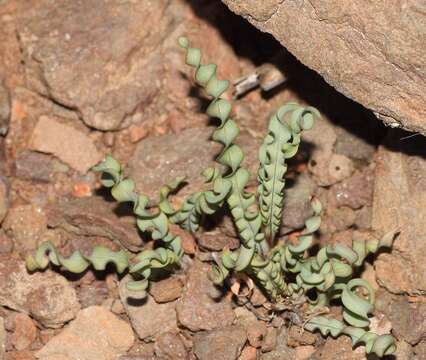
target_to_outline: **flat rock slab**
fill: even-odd
[[[390,291],[394,293],[422,294],[426,293],[426,181],[426,158],[425,143],[423,137],[415,137],[402,141],[400,132],[394,130],[388,137],[384,143],[379,149],[376,159],[376,174],[373,205],[373,214],[372,225],[374,229],[383,233],[394,229],[400,231],[400,235],[396,239],[391,253],[381,254],[375,263],[378,281]]]
[[[61,359],[62,360],[114,360],[124,353],[133,345],[134,337],[132,330],[129,324],[118,318],[112,313],[103,307],[97,306],[92,306],[80,311],[74,321],[65,329],[56,336],[51,339],[36,355],[38,359],[43,360]]]
[[[270,33],[285,47],[304,64],[318,72],[329,83],[340,92],[374,111],[376,115],[392,126],[400,126],[426,135],[426,111],[425,106],[426,83],[424,79],[426,73],[425,40],[426,27],[422,25],[425,21],[423,2],[416,0],[409,0],[402,3],[391,3],[384,1],[363,2],[350,0],[294,1],[270,0],[222,0],[232,11],[242,16],[262,31]]]

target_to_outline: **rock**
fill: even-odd
[[[13,241],[10,237],[5,234],[3,230],[0,230],[0,256],[3,255],[12,253],[13,249],[14,249],[14,245]]]
[[[0,360],[5,360],[6,348],[6,339],[7,335],[6,330],[4,326],[4,321],[3,317],[0,317]]]
[[[221,251],[226,248],[233,250],[239,247],[240,243],[239,239],[225,235],[219,230],[216,229],[211,231],[200,233],[202,234],[197,234],[197,242],[199,246],[203,249],[213,251]]]
[[[0,305],[21,312],[26,313],[46,327],[57,328],[74,318],[80,308],[75,290],[64,277],[49,270],[41,273],[28,274],[23,262],[8,258],[10,259],[1,259],[0,264],[0,282],[2,285],[0,289]]]
[[[328,337],[323,346],[319,348],[311,355],[310,360],[333,360],[337,359],[344,360],[365,360],[365,351],[363,347],[358,347],[353,350],[350,339],[344,336],[341,336],[336,339]]]
[[[4,177],[0,172],[0,224],[1,224],[6,215],[10,205],[10,187],[9,182],[6,177]]]
[[[195,260],[188,272],[189,276],[182,296],[177,302],[176,309],[179,323],[192,331],[207,330],[212,330],[219,327],[225,327],[232,324],[234,319],[234,315],[231,305],[228,300],[224,298],[218,299],[211,298],[213,296],[217,297],[218,290],[208,277],[210,266]]]
[[[58,117],[50,116],[41,116],[32,134],[30,148],[34,150],[55,155],[62,161],[67,164],[72,168],[84,174],[95,165],[101,161],[102,155],[97,149],[92,139],[83,132],[66,123]]]
[[[417,360],[420,360],[426,358],[426,341],[423,341],[414,347],[415,358],[413,359]]]
[[[356,211],[356,215],[355,226],[359,229],[364,230],[371,229],[372,225],[372,207],[370,206],[365,206],[360,209]]]
[[[262,354],[260,358],[262,360],[280,360],[284,359],[289,360],[295,360],[295,351],[287,346],[287,329],[283,326],[279,331],[277,341],[277,346],[275,350]]]
[[[130,325],[118,318],[113,314],[104,308],[99,306],[93,306],[80,311],[75,320],[71,322],[69,326],[48,342],[36,355],[38,359],[43,360],[57,359],[70,360],[114,360],[129,350],[134,341],[134,336]]]
[[[188,359],[188,354],[183,342],[181,338],[178,334],[170,333],[164,333],[156,337],[155,346],[155,353],[158,358],[168,360],[177,360],[181,359],[184,360]]]
[[[27,348],[36,340],[37,334],[37,329],[34,323],[28,315],[19,313],[14,316],[14,330],[10,340],[15,349],[19,351]]]
[[[178,193],[180,197],[203,189],[205,180],[201,174],[204,169],[219,165],[213,161],[220,152],[222,147],[218,144],[210,140],[214,127],[198,127],[184,130],[177,134],[170,134],[154,137],[149,137],[139,142],[133,156],[130,160],[128,166],[129,177],[136,181],[137,189],[154,199],[158,199],[158,191],[161,185],[169,183],[179,176],[186,176],[187,185]],[[258,163],[257,158],[257,148],[259,140],[246,133],[241,133],[238,140],[246,156],[245,162],[254,172]]]
[[[339,183],[332,186],[329,195],[329,202],[338,207],[343,206],[347,206],[355,210],[360,208],[363,206],[371,206],[373,198],[374,180],[374,173],[367,167],[364,171],[356,171],[350,178],[346,179]]]
[[[310,359],[311,355],[315,352],[315,347],[311,345],[306,345],[304,346],[300,346],[295,349],[295,356],[296,360],[305,360]]]
[[[372,110],[383,120],[392,126],[400,126],[426,134],[425,110],[424,106],[426,86],[423,80],[426,66],[423,53],[420,49],[424,48],[424,29],[415,25],[422,22],[421,3],[411,0],[401,13],[401,8],[389,6],[387,2],[372,2],[367,5],[347,0],[336,5],[335,1],[284,2],[279,0],[259,1],[222,0],[232,11],[242,16],[262,31],[270,33],[290,52],[298,58],[303,64],[316,71],[330,84],[345,95]],[[384,40],[383,34],[389,34]]]
[[[7,352],[7,356],[6,360],[36,360],[36,357],[34,356],[34,352],[29,350],[24,350],[20,351],[11,351]],[[68,360],[61,357],[58,357],[54,359],[57,360]]]
[[[318,338],[316,334],[306,331],[305,331],[299,327],[295,326],[291,326],[288,331],[288,345],[292,347],[297,347],[301,345],[311,345],[315,344]]]
[[[412,345],[414,345],[426,338],[426,304],[418,303],[410,304],[405,297],[399,296],[391,296],[387,295],[383,296],[383,291],[380,296],[378,295],[377,309],[385,314],[392,324],[393,333],[396,338],[407,342]]]
[[[210,140],[211,135],[213,128],[197,128],[185,130],[178,134],[169,134],[156,137],[149,137],[141,141],[138,145],[133,156],[130,160],[128,166],[129,177],[135,181],[139,190],[152,198],[157,199],[160,186],[169,183],[179,176],[186,176],[189,184],[182,189],[180,193],[186,194],[201,190],[205,179],[201,176],[201,172],[206,168],[214,166],[214,158],[220,151],[221,147]]]
[[[292,230],[300,229],[304,227],[304,222],[306,218],[312,215],[312,211],[310,201],[316,189],[316,184],[307,174],[303,173],[290,185],[288,181],[284,194],[284,202],[282,216],[282,226],[280,231],[282,235]]]
[[[137,299],[135,294],[129,291],[126,285],[129,278],[127,275],[120,283],[119,290],[120,297],[133,328],[141,340],[151,340],[165,332],[178,332],[175,307],[176,303],[174,302],[169,302],[161,304],[157,303],[151,296],[148,296],[144,299]]]
[[[101,305],[107,298],[109,294],[107,285],[106,285],[105,281],[96,281],[96,279],[93,283],[89,284],[82,284],[78,287],[77,291],[77,295],[79,299],[82,308],[85,308],[96,305]]]
[[[54,204],[47,208],[48,223],[51,228],[60,228],[80,236],[97,236],[109,239],[132,251],[137,251],[141,249],[143,245],[135,223],[134,215],[119,217],[120,213],[115,211],[120,209],[116,203],[111,203],[100,197],[89,197],[66,201]]]
[[[4,83],[0,79],[0,135],[4,136],[5,135],[7,134],[9,126],[11,109],[10,108],[10,98],[8,89],[6,88]]]
[[[342,207],[335,209],[327,210],[326,216],[324,216],[320,227],[321,231],[327,234],[331,234],[343,231],[351,227],[355,223],[356,217],[356,213],[351,208],[347,207]]]
[[[424,294],[426,290],[426,242],[424,241],[426,225],[426,183],[424,175],[426,171],[426,153],[423,139],[415,136],[408,141],[400,141],[401,133],[393,130],[379,149],[376,159],[376,176],[374,192],[372,228],[382,234],[395,229],[401,233],[395,240],[391,253],[381,254],[375,262],[376,271],[379,283],[394,293],[406,293],[410,295]]]
[[[16,177],[26,180],[29,180],[39,182],[49,182],[54,169],[51,156],[41,153],[30,151],[25,151],[18,155],[15,164],[15,173]]]
[[[346,125],[348,129],[341,126],[335,128],[337,139],[335,146],[335,152],[355,160],[361,160],[368,163],[372,161],[375,151],[374,136],[377,132],[377,128],[375,123],[371,122],[367,129],[364,119],[357,117],[350,125],[345,121],[344,125]]]
[[[3,228],[6,232],[8,236],[14,240],[14,248],[19,252],[24,254],[37,248],[42,242],[46,240],[47,220],[45,213],[41,208],[30,205],[22,205],[11,208],[5,220],[4,221]]]
[[[238,360],[257,360],[258,358],[257,353],[257,349],[254,347],[250,346],[246,346],[242,351],[240,357],[239,356]]]
[[[259,348],[264,345],[263,344],[265,339],[266,334],[268,333],[268,329],[263,321],[257,321],[256,319],[247,324],[245,324],[244,328],[246,329],[248,342],[252,347]]]
[[[403,341],[399,341],[396,345],[396,351],[394,355],[395,359],[402,360],[413,360],[414,356],[414,352],[412,347],[407,343]]]
[[[275,349],[277,345],[277,341],[278,333],[276,328],[272,327],[268,327],[266,332],[265,337],[263,340],[262,347],[262,352],[269,352]]]
[[[164,303],[173,301],[177,299],[181,296],[183,285],[181,280],[174,276],[172,276],[157,282],[151,282],[150,285],[149,292],[157,303]]]
[[[223,360],[236,360],[238,357],[246,341],[246,333],[243,328],[236,326],[228,326],[230,327],[220,328],[207,332],[197,333],[194,337],[193,351],[199,360],[208,360],[212,359]]]

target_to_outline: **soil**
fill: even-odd
[[[318,75],[304,66],[269,35],[260,32],[217,1],[135,2],[130,12],[125,2],[69,2],[64,7],[49,1],[0,1],[0,139],[0,360],[36,359],[53,360],[243,359],[366,359],[362,346],[353,350],[348,338],[330,339],[301,331],[299,313],[280,311],[255,287],[249,291],[243,278],[237,278],[220,290],[209,281],[208,274],[214,252],[239,246],[238,238],[227,212],[208,221],[196,236],[181,231],[185,253],[181,268],[151,286],[147,300],[129,299],[125,286],[128,276],[117,276],[111,268],[104,272],[89,270],[77,277],[54,267],[42,273],[27,274],[23,258],[44,241],[50,240],[67,256],[77,249],[88,251],[97,244],[133,252],[153,245],[138,232],[130,208],[114,203],[91,168],[108,153],[127,166],[126,173],[136,181],[138,189],[155,198],[159,186],[178,175],[187,175],[189,184],[172,199],[176,203],[202,185],[201,170],[211,165],[220,148],[208,139],[214,124],[203,112],[208,102],[192,81],[192,71],[184,64],[183,55],[175,40],[185,33],[194,45],[202,49],[205,61],[217,62],[220,76],[234,83],[268,65],[271,77],[278,72],[284,81],[267,91],[258,86],[236,97],[234,85],[226,96],[234,99],[233,117],[242,130],[238,141],[246,154],[244,165],[252,171],[251,188],[256,186],[257,149],[266,131],[269,116],[282,104],[293,100],[319,109],[323,116],[305,136],[299,154],[290,161],[280,240],[292,240],[310,214],[309,199],[318,196],[325,209],[322,225],[316,237],[317,244],[348,243],[359,233],[373,236],[396,224],[401,234],[394,251],[369,260],[359,276],[370,280],[378,295],[374,315],[376,331],[391,332],[397,339],[398,351],[394,359],[426,359],[426,287],[425,282],[426,162],[424,137],[386,128],[371,112],[334,90]]]

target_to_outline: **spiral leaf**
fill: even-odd
[[[268,129],[268,133],[259,151],[259,155],[260,165],[258,173],[259,186],[258,187],[260,211],[266,236],[272,242],[280,226],[282,214],[285,181],[284,176],[287,170],[286,160],[294,156],[297,152],[300,142],[300,135],[303,130],[307,130],[311,128],[313,124],[313,115],[320,117],[318,111],[311,107],[303,107],[295,103],[289,103],[282,107],[271,117]],[[290,116],[290,120],[285,120]]]

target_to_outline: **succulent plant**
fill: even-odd
[[[294,244],[275,241],[281,223],[284,196],[286,161],[297,153],[303,132],[312,128],[315,119],[320,117],[318,110],[291,102],[281,107],[270,119],[268,132],[259,151],[258,192],[257,197],[246,189],[250,174],[242,164],[244,157],[242,149],[234,142],[239,133],[239,127],[231,117],[231,103],[221,96],[229,86],[229,81],[217,79],[215,64],[201,64],[201,49],[191,47],[188,39],[181,37],[178,42],[186,52],[186,63],[195,69],[195,81],[211,99],[206,113],[220,121],[211,138],[223,146],[216,160],[220,167],[206,169],[203,173],[209,188],[189,195],[178,210],[168,200],[168,196],[180,186],[184,179],[180,178],[160,188],[160,200],[153,210],[147,195],[136,193],[134,181],[124,177],[121,165],[109,155],[94,169],[102,173],[102,184],[111,189],[112,196],[119,202],[130,202],[140,230],[148,233],[161,244],[152,250],[145,250],[133,256],[123,250],[115,252],[104,247],[96,247],[91,254],[86,256],[77,251],[68,258],[62,257],[51,243],[43,243],[35,253],[27,256],[27,268],[32,271],[46,268],[50,262],[72,272],[81,273],[91,265],[97,270],[104,270],[108,263],[114,264],[117,272],[122,273],[127,269],[136,280],[128,283],[129,288],[144,295],[155,268],[170,270],[179,265],[183,255],[180,237],[172,233],[169,224],[176,224],[189,231],[196,232],[204,218],[224,207],[229,209],[239,235],[241,246],[236,251],[224,250],[213,266],[210,276],[214,284],[221,285],[234,272],[244,272],[259,284],[272,301],[283,298],[293,300],[305,298],[312,310],[329,305],[331,300],[341,300],[343,321],[321,316],[315,316],[304,323],[304,328],[311,331],[319,330],[322,334],[336,336],[343,334],[350,336],[354,345],[365,343],[366,352],[382,356],[395,352],[395,341],[391,335],[378,335],[368,331],[369,316],[374,309],[374,291],[368,282],[359,278],[353,278],[354,271],[362,265],[367,255],[383,247],[391,247],[394,235],[391,231],[379,240],[355,239],[350,247],[344,245],[324,246],[313,256],[307,256],[313,244],[314,233],[320,228],[322,205],[316,198],[311,201],[312,215],[305,220],[305,227]],[[365,291],[367,295],[363,296],[359,290]],[[308,291],[315,296],[307,297]]]

